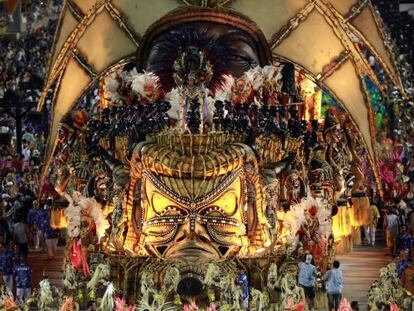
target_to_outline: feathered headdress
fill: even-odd
[[[75,192],[72,199],[69,195],[65,195],[70,205],[65,209],[65,215],[68,219],[68,236],[72,238],[76,238],[80,235],[81,221],[81,216],[88,216],[92,218],[96,228],[96,233],[99,240],[105,235],[105,231],[109,228],[109,223],[105,217],[98,202],[93,198],[87,198],[83,197],[80,193]]]
[[[159,84],[161,89],[166,93],[177,86],[177,78],[184,80],[190,75],[193,75],[195,79],[204,79],[209,75],[208,81],[200,81],[203,82],[208,82],[207,86],[214,94],[216,90],[221,89],[225,82],[224,76],[228,73],[228,54],[221,39],[208,36],[205,32],[186,27],[182,29],[173,30],[164,35],[155,42],[159,52],[157,62],[151,66],[154,72],[159,78]]]
[[[340,303],[339,307],[339,311],[352,311],[352,309],[350,305],[350,304],[346,298],[343,298]]]
[[[304,311],[306,306],[305,302],[302,301],[296,304],[294,302],[292,299],[289,299],[284,309],[286,311]]]
[[[109,283],[100,304],[100,310],[105,311],[113,311],[115,306],[114,297],[113,297],[115,290],[114,285],[111,283]]]
[[[67,297],[64,302],[60,309],[60,311],[71,311],[75,310],[75,304],[73,298],[74,297]]]
[[[391,302],[390,305],[390,311],[400,311],[400,309],[396,303],[395,302]]]
[[[115,311],[133,311],[135,310],[135,306],[132,305],[128,306],[125,301],[121,298],[117,296],[114,298],[115,306]]]
[[[130,77],[132,90],[134,91],[143,97],[151,100],[155,100],[159,98],[161,94],[160,90],[159,79],[156,75],[152,73],[148,73],[144,72],[144,73],[134,75]]]
[[[103,86],[104,96],[107,100],[112,100],[110,101],[116,102],[121,98],[118,92],[118,87],[119,89],[120,84],[118,80],[118,73],[116,72],[106,77],[103,82]]]

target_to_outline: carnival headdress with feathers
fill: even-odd
[[[157,48],[159,52],[157,62],[151,65],[152,71],[159,79],[160,88],[166,93],[178,86],[177,83],[180,79],[185,80],[189,75],[193,75],[195,79],[207,79],[205,75],[210,75],[207,81],[200,81],[209,83],[206,86],[214,93],[224,85],[226,81],[224,76],[228,73],[228,54],[221,39],[208,36],[205,32],[186,27],[171,31],[159,38],[154,44]]]

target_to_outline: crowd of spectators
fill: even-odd
[[[395,41],[395,45],[399,47],[399,53],[407,55],[407,59],[412,65],[414,62],[414,18],[407,12],[400,12],[400,0],[373,0],[374,5],[376,6],[392,37]]]
[[[14,38],[5,36],[1,37],[0,52],[0,99],[7,96],[7,91],[11,91],[17,93],[21,99],[33,102],[37,101],[39,97],[47,67],[49,53],[44,52],[50,50],[53,41],[57,20],[60,1],[56,2],[44,3],[35,5],[39,1],[31,1],[26,10],[25,19],[26,31],[21,34],[18,40]]]
[[[411,292],[414,293],[414,268],[413,264],[414,256],[413,249],[414,251],[414,210],[402,200],[396,198],[393,202],[389,202],[387,207],[383,225],[386,235],[386,241],[388,250],[388,254],[394,257],[398,257],[397,273],[401,280],[402,285]]]
[[[49,211],[52,205],[52,200],[46,194],[39,203],[38,201],[42,164],[42,158],[45,147],[45,133],[42,124],[29,119],[23,119],[22,130],[23,129],[21,155],[17,151],[17,131],[14,116],[16,111],[11,107],[5,106],[13,103],[10,98],[33,103],[38,101],[46,72],[49,53],[44,52],[50,50],[52,43],[57,22],[59,9],[62,1],[22,1],[24,28],[18,40],[9,36],[0,37],[0,99],[4,107],[0,109],[0,270],[3,276],[3,282],[9,291],[13,293],[15,287],[17,297],[24,301],[30,295],[31,279],[31,269],[25,261],[29,251],[38,251],[47,250],[47,259],[54,259],[57,245],[57,232],[51,228],[49,220]]]

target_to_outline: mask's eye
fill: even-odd
[[[234,52],[229,55],[230,68],[242,70],[246,71],[253,67],[257,66],[256,62],[251,58],[248,56],[242,55]]]
[[[224,212],[227,216],[233,216],[237,210],[238,203],[237,200],[237,195],[235,192],[231,191],[232,192],[228,192],[223,195],[211,205],[215,206],[219,210]],[[216,211],[217,215],[214,215],[215,212],[213,208],[209,213],[210,216],[222,216],[220,212]]]
[[[151,199],[151,206],[152,206],[154,211],[158,214],[162,214],[169,206],[173,205],[173,202],[167,198],[166,198],[162,195],[156,192],[154,192]]]
[[[231,54],[230,57],[231,60],[236,61],[245,62],[250,63],[251,61],[250,59],[241,55],[235,54]]]

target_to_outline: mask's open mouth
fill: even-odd
[[[202,291],[203,289],[203,285],[201,281],[197,278],[194,276],[190,274],[188,274],[188,275],[181,279],[181,280],[178,285],[177,290],[178,294],[182,296],[189,297],[195,297],[199,295]]]
[[[200,258],[214,258],[218,259],[222,256],[221,252],[217,252],[214,247],[205,243],[201,242],[197,243],[191,242],[183,242],[173,245],[165,250],[162,255],[167,258],[186,258],[190,257],[191,258],[195,257]]]

